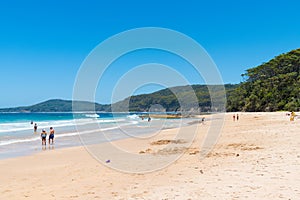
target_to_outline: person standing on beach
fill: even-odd
[[[296,115],[294,111],[292,111],[290,115],[290,121],[294,121],[294,119]]]
[[[236,118],[237,122],[239,119],[239,115],[237,113]]]
[[[36,123],[34,125],[34,131],[36,134],[37,130],[38,127]]]
[[[46,145],[46,141],[47,133],[44,128],[41,133],[42,145]]]
[[[49,146],[50,144],[50,140],[52,140],[52,144],[51,142],[52,145],[54,140],[54,135],[55,131],[54,131],[53,127],[50,127],[49,140]]]
[[[233,114],[233,121],[235,121],[235,114]]]

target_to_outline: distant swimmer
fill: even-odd
[[[46,145],[46,141],[47,133],[44,128],[41,133],[42,145]]]
[[[36,123],[34,125],[34,131],[36,134],[37,130],[38,127]]]
[[[31,124],[33,124],[33,121],[31,121]]]
[[[51,144],[53,144],[54,139],[54,135],[55,131],[52,126],[51,128],[50,126],[49,140],[49,144],[50,146],[50,140],[53,142]]]
[[[149,123],[151,121],[151,117],[149,117],[148,120]]]

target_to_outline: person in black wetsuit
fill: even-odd
[[[38,127],[36,123],[34,125],[34,131],[36,134],[37,130]]]

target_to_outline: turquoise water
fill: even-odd
[[[62,127],[67,126],[74,125],[74,119],[88,120],[100,117],[100,114],[80,113],[76,114],[68,113],[0,113],[0,134],[3,133],[8,134],[6,133],[12,132],[15,134],[21,133],[17,131],[33,130],[33,124],[37,123],[39,129],[48,128],[51,126]],[[114,115],[111,113],[102,113],[101,115],[101,119],[113,119],[113,115],[116,118],[124,116],[126,114],[118,114]]]
[[[194,119],[152,119],[149,123],[146,118],[143,120],[138,116],[146,113],[78,113],[74,114],[70,113],[0,113],[0,159],[17,156],[31,154],[45,149],[41,144],[40,133],[44,128],[48,133],[51,126],[55,129],[55,144],[51,146],[47,144],[46,148],[50,149],[99,143],[131,137],[137,137],[141,135],[150,134],[162,129],[173,128],[186,125]],[[35,123],[38,125],[38,129],[36,133],[32,130]]]

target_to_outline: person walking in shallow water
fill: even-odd
[[[36,123],[34,125],[34,131],[36,134],[37,130],[38,127]]]
[[[54,135],[55,131],[54,131],[53,127],[50,127],[49,140],[49,144],[50,146],[50,141],[52,141],[51,145],[52,144],[53,144],[54,139]]]
[[[46,145],[46,141],[47,133],[44,128],[41,133],[42,145]]]

